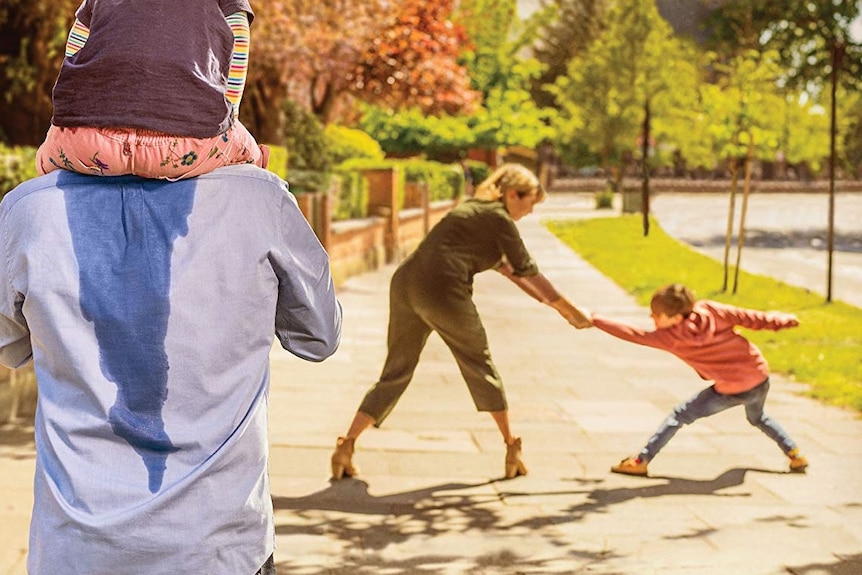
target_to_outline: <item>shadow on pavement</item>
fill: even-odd
[[[824,252],[827,248],[827,230],[799,230],[780,232],[754,229],[746,230],[745,245],[754,248],[785,249],[789,248],[808,249]],[[835,251],[843,252],[862,253],[862,235],[835,233],[833,238]],[[695,247],[712,247],[725,245],[725,235],[716,235],[711,237],[685,239],[683,240]],[[732,239],[734,247],[739,241],[735,234]]]
[[[664,483],[646,485],[641,487],[624,487],[608,489],[594,489],[587,494],[587,501],[568,508],[565,513],[559,516],[535,517],[522,521],[520,525],[537,528],[550,524],[557,524],[564,520],[574,521],[583,519],[588,513],[605,513],[611,506],[629,501],[633,499],[683,495],[693,495],[725,497],[749,497],[749,493],[735,493],[723,494],[718,492],[724,489],[743,485],[746,473],[750,472],[776,474],[785,474],[785,472],[755,468],[732,468],[711,480],[695,480],[675,477],[653,476],[646,478],[632,478],[639,481],[651,481],[660,480]],[[503,497],[515,497],[536,494],[503,493]]]
[[[862,553],[848,556],[836,555],[836,563],[825,564],[823,563],[812,564],[801,566],[787,566],[787,572],[794,575],[859,575],[862,571]]]
[[[476,569],[501,568],[501,573],[515,565],[524,572],[557,573],[558,565],[545,564],[548,560],[518,555],[517,547],[490,555],[473,556],[454,547],[451,555],[439,554],[440,544],[429,543],[428,552],[403,559],[382,556],[386,550],[412,539],[421,547],[423,541],[434,542],[435,538],[454,537],[470,541],[469,537],[498,538],[540,533],[549,545],[566,549],[566,560],[581,566],[614,558],[616,554],[610,549],[581,549],[559,528],[567,523],[580,522],[590,513],[607,513],[610,507],[633,499],[681,495],[731,497],[749,497],[748,493],[719,493],[725,489],[743,485],[747,473],[784,473],[756,468],[731,468],[712,480],[699,480],[671,477],[631,478],[650,483],[639,487],[601,488],[603,479],[575,479],[577,486],[570,490],[538,491],[518,491],[502,489],[510,483],[497,480],[478,483],[449,483],[380,496],[370,495],[367,482],[353,478],[332,482],[327,488],[303,497],[273,497],[275,511],[290,511],[289,516],[277,516],[276,533],[281,536],[325,536],[344,549],[341,554],[328,552],[338,563],[333,565],[314,567],[302,565],[301,573],[330,574],[376,575],[383,566],[389,575],[449,574],[452,562],[471,565]],[[582,501],[559,512],[533,516],[511,523],[499,508],[526,499],[557,498],[562,496]],[[278,564],[285,572],[295,572],[299,567],[286,558]],[[683,536],[696,538],[709,535],[713,530],[707,529]]]
[[[28,419],[22,419],[1,424],[0,426],[0,458],[13,459],[19,460],[35,458],[35,450],[34,429],[32,421]]]

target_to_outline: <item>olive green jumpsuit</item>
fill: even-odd
[[[408,386],[428,337],[435,330],[454,355],[478,411],[500,411],[508,408],[502,382],[490,355],[486,333],[472,299],[474,274],[509,263],[515,276],[526,277],[538,274],[538,268],[526,249],[515,224],[500,201],[474,199],[465,201],[456,207],[435,226],[412,254],[398,267],[391,280],[388,337],[388,353],[379,381],[370,388],[358,410],[373,418],[377,427],[385,419]]]

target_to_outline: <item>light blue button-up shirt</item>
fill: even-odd
[[[274,532],[267,469],[267,398],[269,383],[269,356],[274,334],[285,349],[305,359],[319,362],[334,353],[340,340],[341,309],[334,292],[328,258],[282,180],[253,166],[232,166],[195,178],[172,183],[129,176],[103,178],[58,171],[20,185],[0,202],[0,362],[13,368],[33,359],[40,391],[35,426],[37,457],[28,567],[30,575],[167,574],[186,572],[231,575],[253,574],[273,551]]]

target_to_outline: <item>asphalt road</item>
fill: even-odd
[[[825,295],[827,291],[828,273],[827,233],[829,206],[828,194],[769,193],[750,195],[746,212],[745,235],[740,268],[753,273],[771,276],[785,282]],[[661,226],[667,233],[720,261],[724,259],[725,237],[729,208],[728,194],[710,194],[667,193],[655,195],[651,200],[651,210]],[[833,268],[832,275],[832,297],[862,308],[862,193],[839,193],[835,195]],[[734,239],[730,254],[730,263],[735,263],[737,255],[736,247],[742,208],[740,196],[735,206]]]

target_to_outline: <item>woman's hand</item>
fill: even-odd
[[[581,329],[593,326],[592,318],[590,314],[579,309],[569,302],[565,297],[562,296],[548,304],[555,309],[566,321],[577,329]]]

